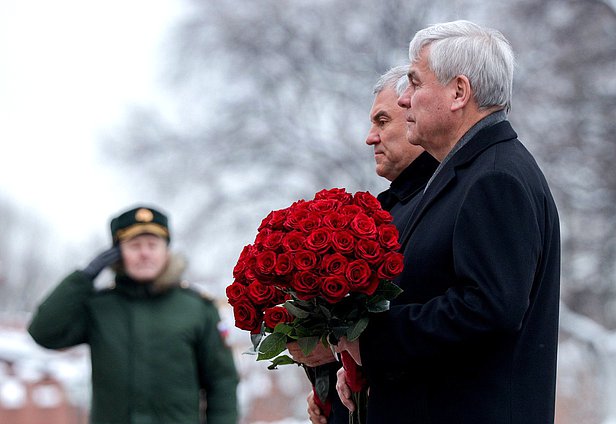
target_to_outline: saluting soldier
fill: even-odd
[[[237,422],[237,404],[236,393],[238,378],[231,352],[218,331],[219,315],[213,302],[201,295],[182,280],[186,262],[169,250],[170,236],[167,216],[152,207],[139,206],[123,213],[111,220],[112,247],[94,258],[88,266],[67,276],[40,305],[29,326],[29,332],[37,343],[49,349],[60,349],[84,343],[90,345],[92,368],[92,400],[90,420],[92,424],[131,423],[197,423],[204,420],[209,424],[232,424]],[[115,284],[107,289],[95,290],[94,280],[104,268],[110,266],[115,272]]]

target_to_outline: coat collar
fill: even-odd
[[[391,183],[390,188],[380,193],[377,197],[385,210],[390,210],[397,202],[405,203],[419,191],[423,189],[426,183],[438,165],[438,161],[426,152],[423,152]]]
[[[455,181],[456,177],[457,169],[468,166],[478,156],[487,149],[496,144],[513,140],[518,137],[508,121],[502,121],[494,125],[482,129],[463,146],[459,151],[455,153],[445,165],[425,192],[411,217],[411,223],[400,239],[402,245],[404,246],[420,219],[430,205],[439,195],[444,189]]]

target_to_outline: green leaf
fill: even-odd
[[[390,303],[387,299],[382,298],[376,302],[371,302],[367,304],[367,311],[372,313],[376,313],[383,312],[389,310]]]
[[[337,327],[332,327],[328,338],[328,342],[332,345],[337,345],[339,340],[344,336],[346,337],[347,335],[347,331],[349,330],[349,326],[335,326]]]
[[[259,348],[259,352],[257,360],[263,360],[270,359],[278,355],[286,349],[286,345],[287,339],[286,335],[279,333],[273,333],[268,336],[264,338]]]
[[[313,351],[319,341],[320,337],[316,336],[311,336],[313,337],[307,337],[301,338],[297,340],[299,346],[303,354],[306,355]]]
[[[392,282],[388,280],[382,281],[380,285],[375,294],[382,295],[386,300],[391,300],[395,298],[403,292],[401,288]]]
[[[280,365],[287,365],[296,363],[292,358],[287,355],[282,355],[273,359],[271,364],[268,367],[268,369],[272,370],[277,368]]]
[[[275,328],[274,331],[276,333],[280,333],[284,334],[288,336],[289,335],[293,332],[294,328],[293,326],[286,323],[278,323]]]
[[[283,306],[294,316],[297,318],[303,319],[306,318],[310,315],[309,312],[299,307],[298,307],[293,303],[289,301],[286,301]]]
[[[332,314],[329,308],[325,306],[321,305],[319,305],[319,308],[321,312],[325,317],[327,320],[331,319],[332,315]]]
[[[368,317],[362,317],[349,328],[346,335],[348,340],[351,341],[355,340],[358,338],[368,325],[369,319]]]

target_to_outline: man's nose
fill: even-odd
[[[365,142],[368,145],[372,145],[378,143],[380,140],[378,133],[373,126],[368,133]]]
[[[404,92],[400,95],[397,101],[398,106],[402,107],[403,108],[410,108],[410,96],[411,98],[410,92],[411,88],[407,87]]]

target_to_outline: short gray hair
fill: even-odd
[[[408,85],[408,77],[407,75],[409,67],[407,64],[402,66],[397,66],[390,69],[379,78],[373,89],[373,94],[377,95],[378,94],[385,89],[391,88],[395,90],[399,97],[406,89]]]
[[[513,78],[515,59],[511,46],[501,32],[491,28],[486,28],[465,20],[450,22],[432,25],[417,32],[409,45],[409,57],[412,64],[417,61],[424,47],[430,46],[428,61],[428,65],[440,83],[445,84],[458,75],[464,75],[469,79],[475,98],[480,108],[499,106],[508,111],[511,105]]]

